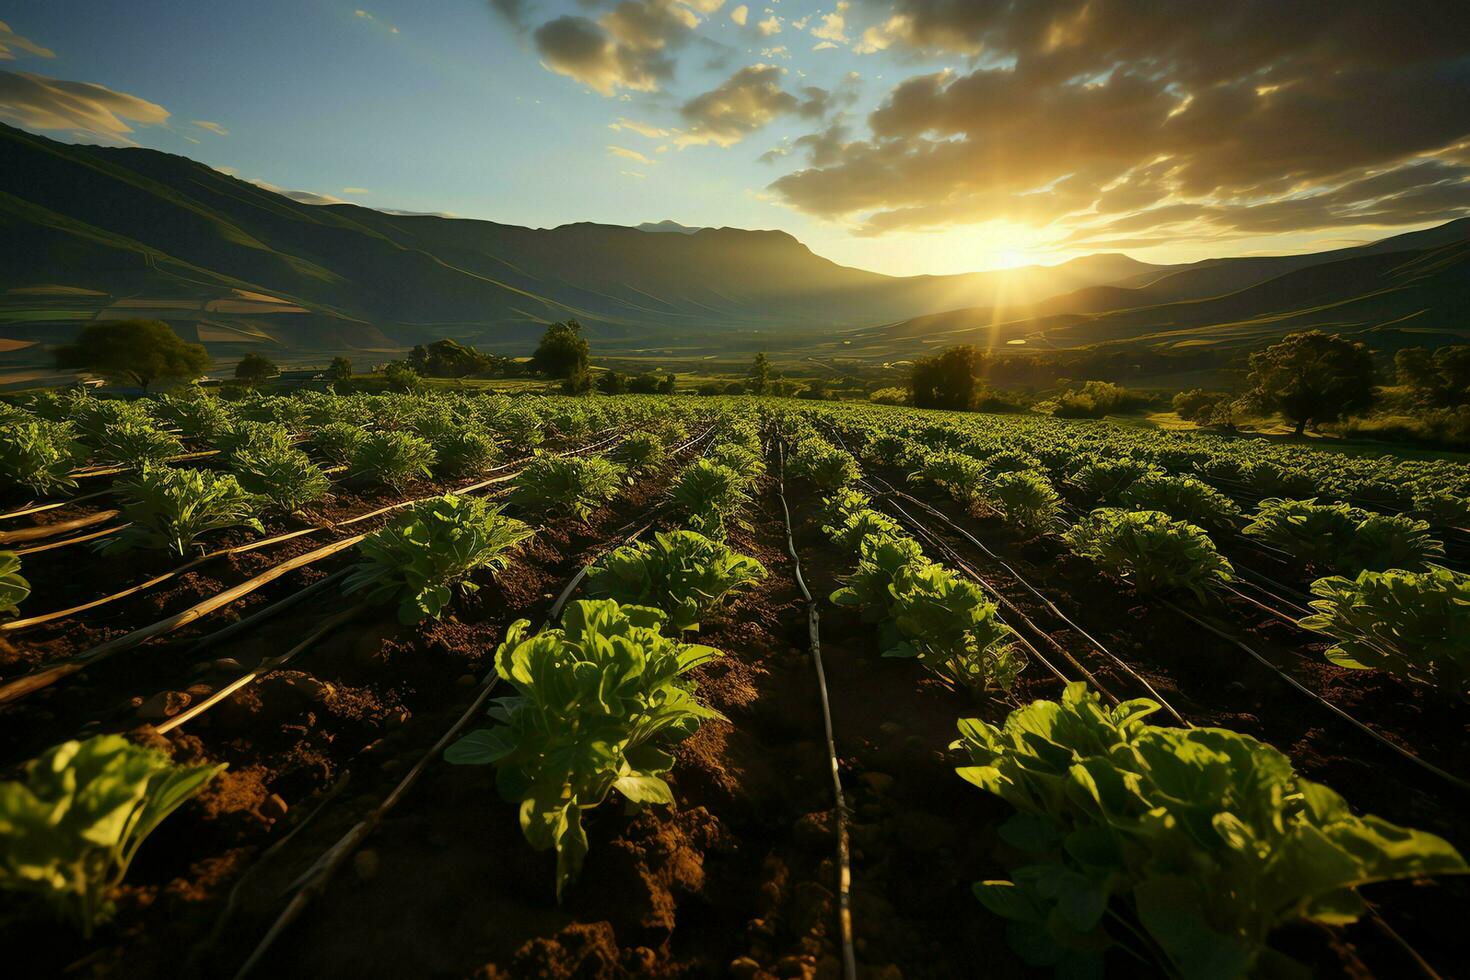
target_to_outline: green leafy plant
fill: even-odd
[[[704,453],[704,458],[720,465],[726,466],[743,475],[748,485],[765,474],[766,465],[756,452],[733,441],[725,441],[716,444]]]
[[[877,511],[867,508],[850,513],[841,524],[836,526],[828,525],[822,528],[835,545],[847,552],[858,554],[864,541],[873,536],[893,536],[902,534],[902,528],[896,521]]]
[[[429,442],[437,458],[433,470],[437,475],[449,477],[479,474],[499,458],[500,452],[493,438],[485,432],[472,428],[459,428],[439,433]]]
[[[1362,571],[1356,578],[1332,577],[1317,580],[1312,585],[1314,614],[1300,620],[1300,626],[1326,634],[1336,642],[1325,654],[1332,663],[1351,669],[1383,669],[1417,683],[1434,686],[1458,698],[1470,698],[1470,575],[1440,567],[1431,567],[1424,571]]]
[[[283,424],[270,420],[243,419],[216,439],[215,445],[228,460],[233,460],[239,452],[248,452],[284,451],[293,448],[295,441],[291,430]]]
[[[510,498],[512,503],[528,512],[553,517],[567,517],[584,522],[595,509],[613,499],[623,486],[624,471],[621,466],[601,456],[577,457],[538,455],[518,476]]]
[[[159,463],[183,453],[183,446],[179,439],[170,433],[159,430],[151,424],[126,420],[107,425],[95,444],[105,458],[125,466],[139,466],[146,462]]]
[[[830,595],[833,604],[859,609],[865,621],[878,622],[890,618],[890,609],[894,601],[893,588],[901,573],[929,565],[918,543],[909,537],[896,535],[882,535],[865,539],[861,542],[859,563],[853,573],[846,577],[843,586]]]
[[[39,420],[7,424],[0,432],[0,483],[7,487],[22,486],[41,494],[77,487],[70,474],[87,459],[87,450],[75,437],[73,430],[69,423]]]
[[[900,567],[890,588],[893,599],[890,612],[899,639],[882,654],[886,657],[912,657],[944,679],[979,696],[992,686],[1008,691],[1026,664],[1025,656],[1013,641],[1013,632],[997,618],[995,603],[989,600],[978,585],[941,566],[910,564]]]
[[[633,433],[624,438],[614,454],[617,460],[625,466],[630,474],[640,474],[655,469],[667,459],[667,450],[664,442],[657,434],[645,431]]]
[[[408,625],[429,617],[437,619],[453,597],[454,587],[470,593],[479,587],[467,577],[480,568],[499,570],[508,565],[511,550],[534,533],[525,523],[503,515],[500,508],[483,499],[448,495],[416,504],[391,525],[365,538],[359,546],[362,559],[343,585],[344,593],[366,592],[368,600],[380,603],[397,602],[399,620]]]
[[[970,456],[955,451],[943,451],[924,456],[917,470],[908,477],[910,481],[916,483],[926,483],[941,490],[966,507],[972,507],[982,499],[984,491],[988,484],[988,475],[984,464]]]
[[[1470,497],[1462,496],[1446,491],[1434,491],[1414,496],[1413,509],[1417,514],[1436,526],[1465,528],[1470,527]]]
[[[1073,526],[1064,536],[1071,550],[1130,582],[1142,594],[1184,588],[1204,602],[1209,590],[1233,578],[1233,569],[1228,560],[1219,554],[1209,536],[1200,528],[1156,511],[1127,511],[1115,508],[1099,508]]]
[[[670,491],[670,498],[676,510],[686,516],[689,527],[711,537],[724,538],[727,526],[746,505],[750,498],[745,488],[746,482],[741,474],[727,466],[701,459],[686,467],[679,475]]]
[[[25,780],[0,783],[0,889],[32,895],[87,937],[114,912],[111,894],[122,881],[143,842],[158,825],[224,769],[224,765],[176,766],[157,750],[141,748],[116,735],[99,735],[83,741],[70,741],[54,747],[27,765]]]
[[[263,533],[263,525],[254,515],[261,501],[244,490],[233,475],[194,469],[176,469],[146,464],[137,474],[118,487],[123,498],[122,517],[128,523],[118,534],[106,540],[102,547],[103,553],[110,554],[137,548],[166,549],[182,557],[193,542],[204,533],[242,525]]]
[[[1447,842],[1430,834],[1355,815],[1336,792],[1296,775],[1288,757],[1254,738],[1221,729],[1155,727],[1144,722],[1160,705],[1144,698],[1108,707],[1082,682],[1069,684],[1060,702],[1038,701],[1011,712],[1001,728],[976,718],[961,720],[954,748],[967,752],[972,764],[957,770],[962,778],[1010,803],[1017,811],[1000,829],[1000,837],[1024,856],[1009,879],[977,882],[974,892],[986,909],[1006,919],[1010,942],[1027,962],[1070,976],[1101,976],[1103,952],[1118,946],[1144,961],[1155,960],[1171,976],[1199,978],[1294,975],[1304,969],[1268,944],[1273,929],[1299,920],[1339,925],[1354,921],[1367,909],[1355,889],[1373,882],[1468,870],[1462,858]]]
[[[1407,516],[1375,514],[1343,503],[1319,504],[1314,500],[1267,499],[1262,501],[1252,522],[1244,528],[1244,533],[1292,556],[1307,566],[1352,575],[1362,570],[1421,569],[1433,558],[1443,554],[1443,544],[1431,538],[1428,523]]]
[[[589,845],[581,816],[615,791],[632,806],[673,803],[673,793],[663,777],[675,764],[670,747],[694,732],[703,721],[722,717],[696,699],[688,671],[721,655],[711,647],[683,644],[663,635],[664,613],[650,607],[624,606],[608,599],[571,602],[559,627],[532,635],[525,619],[512,624],[495,655],[496,674],[515,688],[517,695],[498,699],[489,712],[498,725],[470,733],[446,750],[449,763],[495,765],[497,788],[504,799],[520,804],[520,824],[527,841],[537,850],[556,849],[556,890],[558,900],[580,871]]]
[[[414,480],[429,477],[436,459],[433,448],[424,439],[403,431],[368,432],[353,448],[348,470],[348,479],[363,484],[380,484],[400,492]]]
[[[1029,534],[1040,534],[1055,529],[1059,521],[1061,499],[1043,474],[1027,470],[1012,470],[1001,473],[992,480],[986,491],[986,499],[1000,514],[1006,522]]]
[[[345,422],[331,422],[321,426],[311,436],[312,444],[323,459],[332,464],[345,466],[351,460],[357,448],[367,437],[367,433],[361,426]]]
[[[809,483],[820,492],[828,494],[857,481],[862,475],[861,469],[852,455],[818,437],[810,437],[798,443],[791,454],[788,465],[792,476]]]
[[[1160,511],[1175,519],[1214,531],[1233,531],[1239,526],[1240,510],[1233,500],[1201,480],[1188,476],[1166,476],[1151,474],[1139,478],[1118,496],[1120,504],[1128,509]]]
[[[839,527],[846,523],[847,519],[852,513],[870,508],[872,500],[869,495],[850,487],[844,487],[827,497],[822,498],[818,506],[815,517],[820,526],[828,526]]]
[[[29,582],[20,574],[21,560],[14,552],[0,551],[0,614],[16,615],[19,611],[19,604],[29,596],[31,589]]]
[[[1080,467],[1071,477],[1069,482],[1081,491],[1089,503],[1116,504],[1122,493],[1136,481],[1148,475],[1161,475],[1161,471],[1150,463],[1128,457],[1118,459],[1094,461]]]
[[[624,604],[655,606],[667,615],[669,628],[679,632],[698,629],[702,619],[737,592],[744,591],[766,576],[766,569],[755,559],[736,553],[725,544],[688,529],[656,534],[653,542],[639,541],[615,550],[590,571],[586,582],[589,596],[612,599]]]
[[[154,417],[176,428],[187,438],[204,440],[211,443],[232,429],[236,423],[235,414],[230,406],[217,397],[203,393],[203,389],[195,388],[183,395],[163,394],[152,402],[151,409]]]
[[[1381,571],[1390,569],[1417,570],[1425,568],[1432,559],[1443,557],[1444,543],[1431,538],[1428,522],[1404,515],[1369,514],[1357,526],[1352,548],[1339,567],[1350,575],[1362,570]]]
[[[259,449],[242,449],[235,454],[233,468],[242,486],[249,492],[256,494],[278,511],[289,513],[325,498],[331,487],[331,481],[322,470],[306,453],[294,448],[273,448]]]

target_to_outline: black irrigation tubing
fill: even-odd
[[[835,828],[837,840],[839,877],[838,884],[839,922],[845,980],[856,980],[857,972],[851,899],[851,854],[847,822],[847,809],[836,748],[830,701],[821,654],[819,619],[819,608],[804,580],[799,556],[795,544],[790,511],[784,491],[784,442],[777,440],[777,493],[783,511],[788,553],[791,557],[794,578],[807,604],[809,642],[817,680],[823,717],[824,733],[835,800]]]
[[[1470,783],[1442,769],[1395,743],[1303,684],[1237,637],[1223,630],[1166,598],[1156,597],[1156,601],[1220,638],[1232,644],[1266,667],[1299,692],[1381,744],[1389,748],[1410,762],[1436,775],[1462,790],[1470,791]]]
[[[974,535],[929,504],[888,485],[888,493],[910,501],[929,512],[982,551],[1003,568],[1023,587],[1045,605],[1051,613],[1080,635],[1140,685],[1184,727],[1194,727],[1156,689],[1129,664],[1113,652],[1059,609],[1054,603]]]
[[[313,900],[324,892],[331,879],[356,849],[370,837],[385,817],[405,796],[431,764],[470,723],[483,712],[484,706],[498,684],[499,677],[493,666],[487,672],[473,701],[451,726],[417,762],[385,798],[315,861],[287,890],[295,892],[286,906],[234,976],[235,980],[243,980],[259,963],[281,935],[302,915]],[[612,548],[636,539],[652,526],[651,519],[629,532],[639,519],[635,519],[613,535],[614,543],[607,544],[579,569],[548,610],[547,623],[554,622],[593,564]],[[649,517],[662,507],[662,502],[645,511],[643,517]],[[683,446],[680,451],[698,441],[702,435]]]

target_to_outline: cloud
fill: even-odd
[[[138,97],[115,91],[99,84],[58,79],[32,73],[0,71],[0,118],[28,128],[42,130],[63,130],[120,143],[131,143],[132,123],[139,125],[161,125],[168,120],[170,113],[161,106]]]
[[[994,4],[941,0],[896,0],[882,26],[865,31],[855,50],[925,50],[978,55],[966,71],[923,74],[899,82],[868,118],[867,136],[847,140],[827,161],[781,177],[769,187],[776,199],[804,212],[855,224],[868,233],[1005,219],[1052,226],[1060,237],[1129,220],[1135,234],[1187,225],[1200,235],[1426,221],[1465,210],[1462,176],[1433,169],[1470,138],[1470,5],[1408,0],[1389,8],[1373,0],[1343,0],[1328,6],[1249,0],[1228,4],[1155,4],[1070,0]],[[1395,179],[1415,181],[1415,187],[1376,197],[1376,189]]]
[[[341,193],[352,195],[362,195],[372,193],[369,189],[361,187],[354,187],[350,186],[341,188]]]
[[[489,0],[490,7],[500,15],[515,29],[517,33],[523,34],[528,30],[527,17],[529,6],[527,0]]]
[[[627,177],[639,179],[646,179],[647,174],[634,171],[624,170],[620,170],[619,174]]]
[[[266,181],[258,179],[251,179],[247,182],[268,191],[288,198],[299,203],[314,205],[345,204],[349,202],[335,196],[307,191],[285,189]],[[232,172],[221,168],[217,168],[224,172]]]
[[[747,24],[749,9],[747,5],[742,4],[730,10],[730,19],[737,25],[743,27]]]
[[[544,23],[532,35],[546,68],[575,79],[607,97],[622,89],[651,92],[672,75],[674,64],[670,52],[686,43],[693,29],[700,23],[698,14],[688,4],[671,0],[623,0],[598,20],[576,15],[566,15]],[[715,8],[720,4],[696,4],[697,8]]]
[[[642,153],[631,149],[615,145],[607,145],[606,150],[609,155],[651,166],[657,162]]]
[[[216,122],[205,120],[193,120],[191,125],[223,137],[228,135],[229,131],[221,124]]]
[[[679,110],[689,126],[675,137],[675,141],[681,146],[712,144],[727,147],[739,142],[751,133],[762,128],[778,116],[798,110],[800,104],[797,98],[784,90],[781,85],[782,69],[774,65],[758,64],[737,71],[719,86],[688,101]]]
[[[623,117],[620,117],[616,122],[609,124],[609,128],[615,131],[627,130],[650,139],[659,139],[670,136],[669,130]]]
[[[14,60],[16,56],[15,52],[19,51],[35,57],[46,58],[55,58],[54,52],[21,35],[16,34],[7,23],[0,21],[0,60]]]
[[[780,19],[777,15],[773,14],[766,19],[757,23],[756,28],[761,36],[771,36],[782,32],[782,24]]]
[[[849,8],[848,0],[839,0],[833,13],[821,15],[819,24],[811,29],[810,33],[814,36],[827,42],[845,44],[848,40],[846,33],[845,11]]]

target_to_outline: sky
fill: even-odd
[[[234,175],[305,197],[546,227],[578,221],[784,229],[833,261],[892,274],[948,273],[1046,263],[1111,250],[1154,262],[1320,250],[1379,238],[1470,214],[1470,3],[1458,0],[988,0],[366,0],[260,0],[247,4],[168,0],[13,0],[0,9],[0,120],[62,140],[148,147],[189,156]]]

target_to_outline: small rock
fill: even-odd
[[[302,674],[290,676],[286,682],[288,686],[315,701],[321,701],[330,697],[334,692],[332,685],[309,675]]]
[[[728,970],[729,976],[738,980],[751,980],[760,970],[760,964],[755,960],[747,956],[742,956],[731,961]]]
[[[380,859],[377,851],[370,849],[358,851],[354,856],[353,861],[354,871],[358,880],[362,882],[368,882],[376,878],[380,869]]]
[[[191,702],[190,696],[184,692],[174,691],[161,692],[137,705],[139,717],[149,720],[159,720],[173,717],[185,709]]]
[[[289,808],[285,800],[278,794],[272,794],[262,804],[260,809],[262,816],[274,821],[281,818],[287,814]]]

